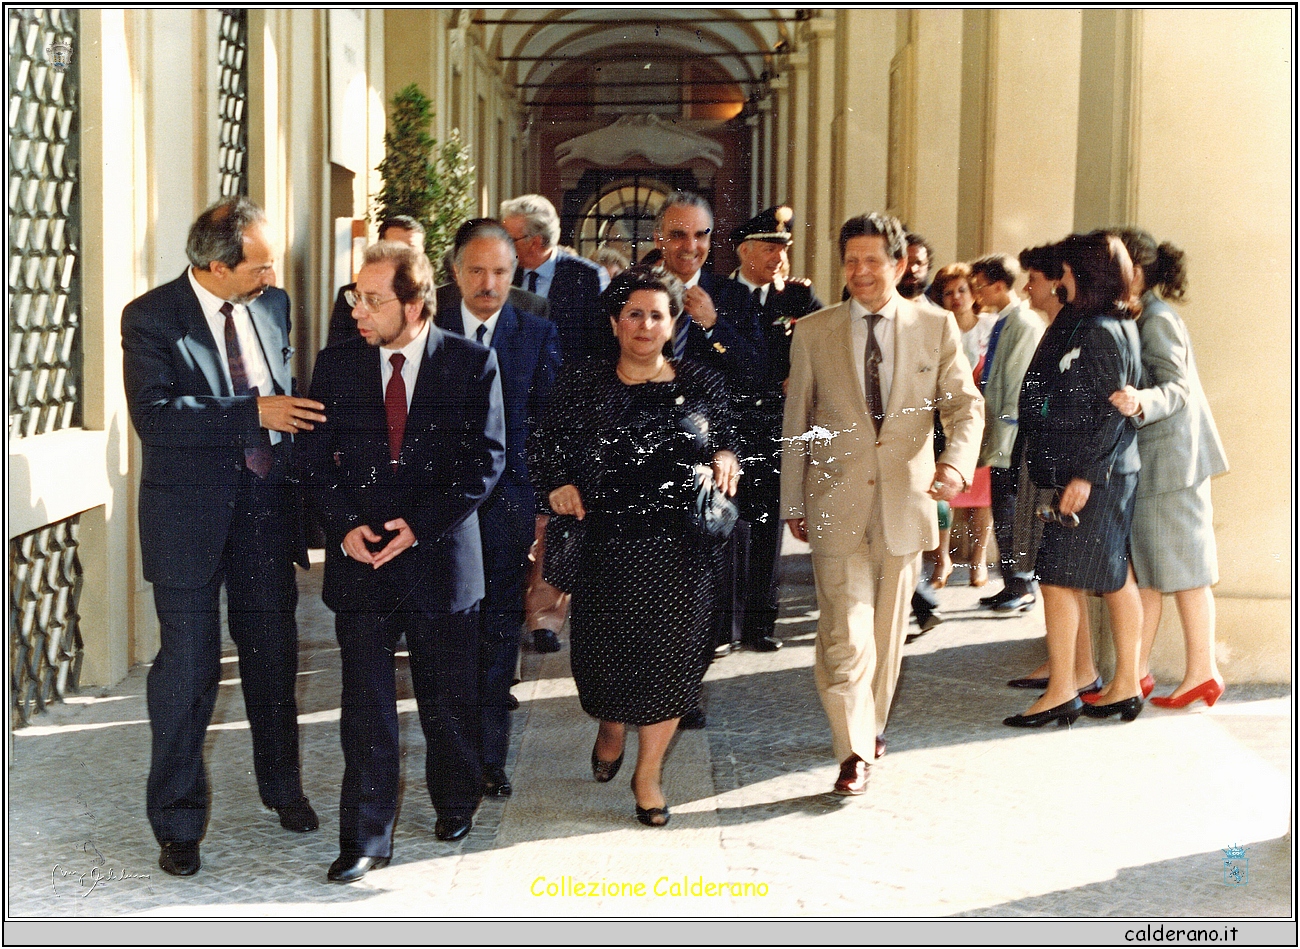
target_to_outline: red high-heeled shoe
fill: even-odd
[[[1156,697],[1149,699],[1153,705],[1161,708],[1182,709],[1199,699],[1203,699],[1208,707],[1212,707],[1225,691],[1224,683],[1212,678],[1191,689],[1177,697],[1169,696]]]
[[[1152,675],[1149,673],[1140,679],[1140,687],[1143,699],[1148,698],[1154,690],[1155,686],[1155,681]]]

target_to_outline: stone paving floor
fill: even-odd
[[[568,654],[525,654],[509,766],[517,790],[510,800],[485,802],[466,841],[438,843],[423,775],[423,745],[404,663],[398,663],[405,773],[393,864],[351,886],[328,885],[324,871],[337,853],[337,797],[342,767],[337,732],[339,673],[331,616],[318,602],[319,567],[300,575],[300,714],[305,787],[323,821],[317,834],[290,834],[258,803],[233,648],[206,749],[213,797],[200,874],[182,881],[160,872],[142,798],[150,748],[142,666],[113,688],[87,690],[14,734],[8,772],[7,920],[194,917],[218,919],[493,917],[1005,917],[1127,919],[1209,918],[1293,920],[1293,703],[1290,685],[1233,687],[1214,708],[1177,712],[1148,707],[1133,724],[1084,720],[1071,729],[1010,730],[999,721],[1033,699],[1003,684],[1034,667],[1043,656],[1041,611],[1001,618],[980,610],[960,571],[940,597],[948,621],[907,647],[886,757],[873,768],[869,793],[847,801],[827,794],[837,772],[811,670],[815,607],[807,556],[787,555],[780,633],[787,647],[776,654],[736,653],[713,664],[705,687],[708,729],[678,734],[665,771],[673,822],[663,831],[637,825],[628,781],[634,747],[619,778],[604,786],[592,782],[587,760],[596,725],[581,712],[569,673]],[[1245,885],[1225,885],[1223,848],[1248,847]],[[736,883],[721,896],[692,896],[693,883]],[[573,883],[594,883],[602,896],[570,895]]]

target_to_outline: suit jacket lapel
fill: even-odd
[[[407,420],[407,433],[424,430],[434,414],[432,404],[436,394],[446,386],[445,371],[444,331],[435,325],[431,324],[424,354],[416,381]],[[406,451],[406,441],[402,450]]]
[[[886,425],[890,416],[899,416],[905,405],[912,406],[917,404],[911,393],[904,393],[903,389],[911,386],[913,373],[908,370],[914,365],[913,349],[918,334],[913,329],[917,318],[917,310],[900,297],[896,305],[894,323],[894,349],[893,370],[886,412]],[[931,374],[931,382],[936,378]]]
[[[836,371],[856,394],[854,404],[868,425],[872,424],[866,403],[865,386],[859,383],[856,368],[856,346],[852,331],[852,318],[849,301],[841,303],[833,315],[830,330],[832,337],[831,351],[838,354],[839,364]]]
[[[290,361],[293,351],[274,316],[259,298],[247,304],[252,324],[260,344],[265,362],[271,374],[276,390],[276,394],[290,394],[292,390],[292,375],[290,367]]]
[[[231,392],[221,365],[221,355],[199,301],[190,284],[187,270],[177,281],[184,320],[187,326],[187,334],[181,341],[206,379],[214,396],[231,396]]]

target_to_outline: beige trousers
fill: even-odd
[[[812,556],[819,610],[814,669],[816,685],[830,723],[835,758],[842,762],[854,754],[869,762],[874,758],[875,737],[884,731],[901,667],[902,648],[911,596],[916,585],[921,553],[898,556],[890,555],[883,536],[882,520],[878,508],[858,549],[846,557]]]

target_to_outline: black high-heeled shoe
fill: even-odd
[[[1101,677],[1097,677],[1093,682],[1083,688],[1078,690],[1078,695],[1081,697],[1088,694],[1097,693],[1101,691],[1103,684]]]
[[[601,760],[597,754],[596,746],[593,746],[591,754],[591,766],[594,779],[600,783],[607,783],[615,777],[620,769],[624,759],[624,752],[617,759],[611,762]]]
[[[1087,710],[1077,696],[1068,701],[1050,709],[1038,713],[1009,716],[1002,721],[1004,725],[1023,728],[1038,728],[1052,721],[1056,721],[1058,725],[1070,726],[1076,721],[1081,711]]]
[[[666,826],[670,818],[669,806],[644,808],[636,804],[636,816],[639,822],[648,827],[661,827]]]
[[[1093,718],[1103,719],[1118,713],[1123,721],[1130,722],[1136,719],[1142,710],[1144,704],[1142,697],[1138,695],[1124,700],[1103,705],[1084,705],[1082,709],[1083,714]]]

